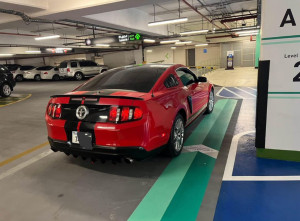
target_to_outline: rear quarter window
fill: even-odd
[[[31,70],[35,68],[34,66],[23,66],[19,69],[23,71]]]
[[[67,62],[62,62],[59,67],[60,68],[67,68]]]

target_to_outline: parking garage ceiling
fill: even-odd
[[[155,0],[143,0],[139,1],[131,0],[116,0],[92,1],[84,2],[77,0],[58,1],[58,0],[45,1],[29,0],[24,1],[18,0],[8,0],[4,1],[0,1],[0,35],[2,47],[12,46],[43,47],[64,47],[83,48],[79,51],[105,52],[119,50],[131,50],[139,48],[143,41],[134,42],[137,44],[116,43],[111,48],[87,47],[85,43],[85,39],[96,38],[104,38],[133,33],[140,33],[146,38],[156,39],[156,41],[181,37],[180,39],[186,41],[192,40],[196,43],[217,42],[209,39],[217,39],[238,37],[234,34],[236,29],[255,28],[260,25],[258,23],[257,0]],[[178,24],[174,24],[152,27],[148,27],[149,22],[174,19],[179,18],[188,18],[188,21]],[[34,38],[40,36],[55,35],[60,35],[60,39],[53,39],[46,41],[35,41]],[[182,37],[178,33],[202,30],[209,30],[209,32],[195,35]]]

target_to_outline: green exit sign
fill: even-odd
[[[129,35],[129,41],[131,41],[140,40],[142,36],[140,34],[136,33],[137,34],[133,34]]]

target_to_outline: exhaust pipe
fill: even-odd
[[[131,158],[124,158],[125,163],[130,164],[131,164],[135,161]]]

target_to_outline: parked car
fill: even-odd
[[[5,64],[4,66],[13,74],[15,81],[22,81],[23,79],[23,71],[20,70],[21,66],[22,65],[14,64]]]
[[[214,86],[204,77],[198,77],[187,68],[181,65],[154,65],[124,67],[112,69],[91,79],[71,92],[64,94],[52,96],[48,104],[45,116],[48,132],[48,137],[52,150],[64,152],[68,155],[72,153],[75,157],[80,156],[94,160],[98,158],[120,157],[131,163],[133,159],[140,160],[160,151],[164,148],[171,157],[177,157],[182,152],[185,128],[198,116],[204,112],[211,113],[214,107]]]
[[[60,73],[65,76],[74,78],[77,80],[81,80],[85,77],[88,77],[97,75],[107,70],[108,70],[107,66],[102,65],[98,65],[98,64],[92,61],[86,60],[67,60],[69,61],[64,61],[60,64],[59,69]]]
[[[13,75],[5,66],[1,65],[0,66],[0,96],[3,97],[9,97],[11,94],[16,84],[14,80]]]
[[[41,79],[46,80],[52,80],[56,81],[61,79],[63,77],[60,74],[58,67],[48,66],[41,66],[43,67],[39,67],[35,70],[41,71],[40,72]]]
[[[19,69],[25,73],[23,75],[24,79],[27,79],[39,81],[41,80],[41,74],[39,70],[37,70],[37,68],[33,66],[23,66]]]

